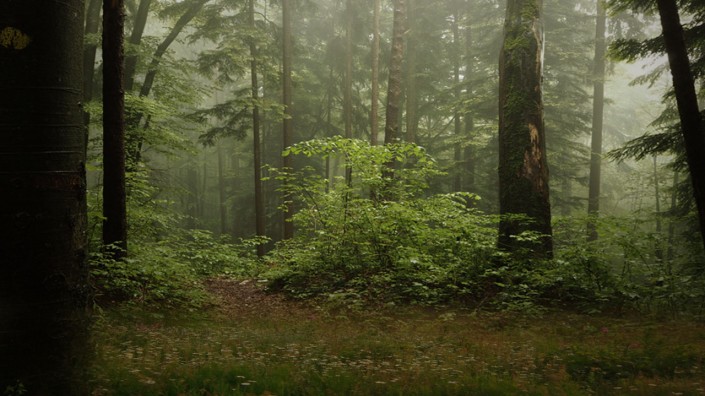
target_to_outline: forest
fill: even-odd
[[[36,395],[705,395],[705,79],[705,3],[691,0],[1,0],[0,9],[0,390],[3,396]]]

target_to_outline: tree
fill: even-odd
[[[656,0],[663,33],[664,42],[669,61],[679,116],[681,124],[681,130],[685,146],[686,158],[691,176],[702,240],[705,247],[705,131],[703,130],[702,119],[699,109],[688,53],[684,37],[677,4],[671,0]]]
[[[548,179],[548,168],[546,158],[542,95],[542,52],[543,48],[542,15],[542,4],[540,0],[508,0],[504,28],[504,41],[500,55],[499,110],[499,171],[500,219],[498,247],[511,253],[526,248],[531,249],[535,257],[552,258],[552,234]],[[526,231],[539,233],[538,243],[526,242],[527,238],[518,237]],[[527,218],[516,218],[517,214]]]
[[[371,145],[377,145],[378,141],[378,129],[379,93],[379,64],[380,42],[380,0],[374,0],[373,19],[373,36],[371,56],[372,62],[371,91],[371,111],[370,116],[371,130]]]
[[[282,55],[282,96],[282,103],[284,107],[284,116],[282,130],[282,141],[284,150],[292,144],[293,135],[292,112],[292,49],[291,26],[291,7],[290,0],[282,0],[282,28],[283,42],[282,46],[283,50]],[[292,219],[293,211],[293,205],[285,195],[285,208],[283,220],[283,235],[284,239],[292,239],[294,231]],[[282,161],[282,165],[285,170],[292,169],[291,156],[283,156]]]
[[[400,108],[402,93],[402,67],[404,55],[404,45],[405,23],[406,5],[405,0],[394,0],[393,34],[389,65],[388,89],[385,126],[385,136],[384,143],[387,144],[395,143],[399,137],[399,128]]]
[[[600,199],[601,169],[603,122],[604,110],[604,94],[606,59],[606,10],[601,0],[597,0],[597,13],[595,37],[595,50],[593,70],[593,112],[591,142],[590,171],[589,182],[588,214],[591,218],[588,222],[588,241],[594,241],[598,239],[595,218],[599,215]]]
[[[123,258],[127,252],[127,223],[125,177],[125,114],[123,80],[124,76],[124,52],[123,41],[124,19],[124,4],[122,0],[104,0],[103,5],[103,162],[103,217],[103,243],[115,259]]]
[[[86,378],[82,378],[88,351],[89,288],[86,261],[85,138],[82,109],[83,1],[73,0],[50,2],[39,0],[25,0],[17,2],[0,1],[0,111],[2,143],[0,150],[0,299],[0,392],[6,392],[8,386],[23,386],[27,395],[87,395]]]
[[[83,91],[84,103],[91,101],[93,97],[93,92],[95,65],[95,60],[97,49],[97,44],[91,43],[84,46],[83,70],[84,74]],[[91,35],[95,35],[99,32],[101,22],[100,15],[102,0],[89,0],[85,20],[85,29],[84,33],[86,36]],[[86,125],[88,125],[88,117],[86,117]]]
[[[153,0],[141,0],[138,7],[137,12],[134,18],[134,22],[132,31],[129,42],[132,46],[136,46],[140,44],[146,26],[151,4]],[[132,92],[138,60],[137,53],[129,55],[125,60],[124,74],[125,76],[125,92]]]
[[[255,41],[254,32],[256,28],[255,21],[255,0],[249,0],[249,21],[251,29],[253,29],[253,36],[250,40],[249,46],[251,59],[251,85],[253,106],[252,111],[253,144],[254,162],[254,185],[255,207],[255,219],[256,235],[261,237],[265,236],[264,197],[263,198],[261,169],[262,165],[261,152],[260,123],[259,107],[258,103],[259,99],[259,85],[257,75],[257,46]],[[265,245],[260,243],[257,247],[257,253],[259,257],[265,256]]]

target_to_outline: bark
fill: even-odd
[[[380,0],[374,0],[373,23],[372,61],[371,96],[371,113],[370,117],[371,129],[371,145],[378,145],[379,123],[378,117],[379,109],[379,65],[380,43]]]
[[[0,313],[0,393],[20,382],[26,389],[25,395],[88,395],[87,360],[90,348],[88,337],[90,290],[86,263],[85,138],[82,109],[83,24],[84,2],[79,0],[48,1],[44,0],[0,1],[0,159]]]
[[[416,8],[414,0],[406,0],[408,16],[407,19],[407,52],[406,56],[407,66],[406,107],[406,141],[412,143],[416,143],[417,139],[418,121],[418,104],[417,81],[417,48],[416,41],[417,35],[415,34],[416,28]]]
[[[97,44],[92,44],[84,46],[83,69],[84,76],[83,81],[83,100],[85,104],[93,99],[95,63],[97,48]],[[100,13],[102,4],[101,0],[90,0],[86,14],[85,23],[85,34],[97,34],[101,25]]]
[[[549,200],[548,171],[546,156],[542,96],[542,61],[543,39],[541,0],[508,0],[507,5],[504,32],[504,40],[499,63],[500,76],[499,87],[499,171],[500,219],[498,246],[504,251],[515,253],[526,249],[525,253],[537,258],[552,258],[552,241],[551,212]],[[537,241],[523,241],[515,237],[525,231],[538,232],[541,236]],[[516,219],[511,215],[524,215],[526,220]]]
[[[404,42],[406,5],[405,0],[394,0],[393,35],[389,66],[389,75],[386,114],[385,127],[385,144],[395,143],[398,139],[399,131],[400,105],[402,94],[402,66],[404,54]]]
[[[474,68],[472,49],[472,30],[470,24],[469,17],[468,19],[466,29],[466,69],[464,78],[464,82],[466,91],[466,99],[473,99],[473,92],[471,84],[472,73]],[[475,187],[475,150],[472,144],[468,144],[465,148],[463,157],[464,161],[465,169],[463,181],[463,191],[474,191]],[[465,136],[468,142],[472,143],[473,139],[474,123],[473,113],[468,109],[464,115],[464,120]],[[470,9],[467,14],[469,15]]]
[[[125,257],[127,250],[127,230],[125,176],[125,129],[123,81],[124,65],[123,31],[124,27],[124,5],[122,0],[104,0],[103,5],[103,155],[103,217],[103,242],[110,254],[117,260]]]
[[[283,41],[282,66],[283,72],[282,81],[283,89],[282,100],[284,108],[284,114],[282,136],[283,149],[291,146],[293,135],[292,112],[292,53],[291,20],[291,0],[282,0],[282,27]],[[292,239],[294,232],[292,220],[293,206],[287,195],[283,196],[285,209],[283,219],[283,239]],[[283,168],[288,170],[292,169],[291,156],[284,156],[282,159]]]
[[[595,220],[599,216],[600,196],[603,122],[604,108],[604,89],[606,62],[606,11],[601,0],[597,0],[597,10],[594,63],[593,70],[593,109],[590,165],[588,211],[589,218],[587,226],[587,241],[594,241],[598,239],[598,235]]]
[[[141,0],[139,4],[137,12],[134,19],[134,26],[130,38],[129,43],[134,46],[138,46],[141,42],[142,37],[145,29],[150,7],[153,0]],[[125,60],[125,90],[130,93],[133,90],[134,80],[138,58],[137,54],[129,55]]]
[[[677,5],[673,0],[656,0],[660,17],[664,41],[668,56],[673,82],[683,138],[685,143],[686,157],[693,187],[703,245],[705,246],[705,134],[702,123],[692,74]]]
[[[346,22],[345,33],[345,71],[344,76],[343,99],[344,136],[347,138],[352,138],[352,79],[353,65],[352,54],[353,50],[352,39],[353,20],[352,0],[346,0],[346,5],[345,18]]]
[[[454,134],[458,141],[454,146],[454,174],[453,191],[458,192],[462,190],[462,174],[461,169],[463,152],[459,142],[462,132],[462,121],[459,109],[462,90],[460,83],[460,61],[461,45],[460,40],[459,13],[457,10],[453,16],[452,28],[454,49],[453,58],[453,73],[454,97],[457,103],[454,115]]]
[[[343,94],[343,107],[344,129],[344,136],[349,139],[353,137],[352,126],[352,80],[353,66],[352,51],[353,53],[352,37],[353,21],[352,0],[346,0],[346,8],[345,17],[346,21],[345,40],[345,68]],[[346,160],[345,175],[346,186],[352,186],[352,167]]]
[[[255,220],[256,236],[265,237],[264,197],[263,199],[261,168],[262,164],[259,105],[259,87],[257,71],[257,49],[254,36],[252,37],[249,44],[251,60],[251,88],[253,105],[252,116],[253,138],[254,168]],[[250,0],[249,5],[249,23],[254,33],[255,25],[255,0]],[[262,243],[257,246],[257,254],[259,258],[265,255],[265,247]]]

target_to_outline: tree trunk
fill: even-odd
[[[376,146],[378,143],[378,131],[379,122],[378,118],[379,108],[379,71],[380,37],[380,0],[374,0],[373,23],[372,62],[371,113],[370,117],[371,129],[371,145]]]
[[[84,46],[83,69],[84,76],[83,81],[83,99],[84,103],[91,101],[93,97],[95,66],[95,60],[97,49],[96,43]],[[100,28],[101,22],[100,16],[102,0],[90,0],[87,11],[85,21],[85,34],[97,34]],[[88,118],[86,115],[86,125],[88,125]]]
[[[83,0],[48,1],[38,0],[0,2],[0,133],[2,140],[0,147],[0,260],[0,392],[21,382],[28,395],[89,395],[86,376],[89,351],[88,335],[90,290],[86,263],[85,138],[82,109]]]
[[[590,167],[588,209],[589,220],[587,226],[587,241],[594,241],[598,239],[598,235],[595,221],[599,214],[600,199],[601,169],[602,146],[604,103],[604,91],[606,60],[606,11],[601,0],[597,0],[597,10],[594,63],[593,68],[593,110]]]
[[[123,73],[124,58],[123,39],[124,17],[124,5],[122,0],[104,0],[103,5],[103,133],[103,161],[104,165],[103,190],[103,242],[114,259],[119,259],[125,257],[127,250],[127,230],[125,176],[125,129],[124,106]]]
[[[465,169],[463,181],[463,191],[469,191],[471,192],[475,190],[475,152],[473,144],[474,118],[471,110],[467,109],[464,118],[465,137],[469,141],[465,148],[463,157],[464,161]],[[472,31],[469,18],[471,10],[468,10],[468,18],[466,28],[466,69],[464,79],[466,94],[466,99],[472,99],[474,95],[472,88],[471,82],[474,66],[472,51]]]
[[[251,88],[253,105],[252,116],[253,137],[254,169],[255,220],[256,236],[265,237],[265,231],[264,202],[262,187],[262,181],[261,170],[262,164],[259,107],[259,86],[257,72],[257,49],[254,36],[252,37],[249,44],[251,60]],[[249,23],[254,33],[255,27],[255,0],[250,0],[249,5]],[[262,243],[257,246],[257,254],[259,258],[265,255],[265,247]]]
[[[408,13],[407,22],[407,58],[407,75],[406,98],[406,141],[410,143],[417,143],[418,117],[417,71],[417,47],[416,43],[417,35],[415,34],[416,28],[416,6],[413,0],[406,0]]]
[[[282,137],[283,149],[292,145],[293,134],[292,113],[292,49],[291,26],[291,0],[282,0],[282,25],[283,43],[282,64],[283,74],[282,78],[284,115]],[[283,239],[292,239],[294,231],[292,221],[293,210],[293,206],[289,199],[288,194],[283,196],[285,209],[283,219]],[[282,159],[282,165],[285,170],[292,170],[291,156],[284,156]]]
[[[394,0],[393,35],[389,66],[389,75],[386,114],[385,127],[385,138],[384,143],[389,144],[397,142],[399,133],[400,105],[402,93],[402,68],[404,53],[405,16],[406,10],[405,0]]]
[[[691,72],[687,49],[685,43],[677,5],[673,0],[657,0],[665,45],[667,52],[672,76],[676,99],[686,151],[686,157],[692,181],[702,240],[705,247],[705,135],[699,110],[693,77]]]
[[[353,137],[352,126],[352,83],[353,63],[352,54],[353,50],[352,39],[353,19],[352,0],[346,0],[346,5],[345,18],[346,22],[345,39],[345,68],[343,94],[343,107],[344,129],[344,137],[350,139]],[[346,186],[352,186],[352,167],[346,160],[345,175]]]
[[[460,84],[460,58],[461,54],[460,31],[459,22],[460,14],[459,10],[455,10],[452,23],[453,43],[454,49],[452,57],[453,65],[453,70],[454,98],[456,102],[456,109],[454,113],[454,136],[458,140],[454,146],[454,165],[453,169],[454,173],[453,191],[458,192],[462,190],[462,158],[463,152],[459,143],[462,132],[462,121],[459,108],[462,92],[462,88]]]
[[[508,0],[504,29],[504,41],[500,56],[499,69],[500,73],[499,92],[499,170],[500,220],[498,245],[500,249],[514,253],[527,248],[529,254],[538,258],[552,258],[552,240],[551,213],[549,200],[548,169],[546,158],[542,95],[542,61],[543,39],[541,0]],[[516,237],[527,230],[541,234],[536,241],[526,241]],[[524,215],[527,219],[515,219],[512,215]]]
[[[152,0],[141,0],[136,14],[134,18],[134,25],[129,42],[134,46],[138,46],[141,42],[148,16]],[[133,90],[134,80],[138,58],[137,54],[129,55],[125,60],[125,91],[130,92]]]

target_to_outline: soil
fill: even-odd
[[[290,315],[294,313],[304,313],[313,311],[313,309],[302,302],[291,300],[278,293],[269,293],[266,289],[266,283],[261,283],[255,280],[236,280],[224,278],[214,278],[206,281],[206,289],[215,299],[215,309],[229,315],[245,316],[250,315],[260,316],[264,315],[271,316]]]

